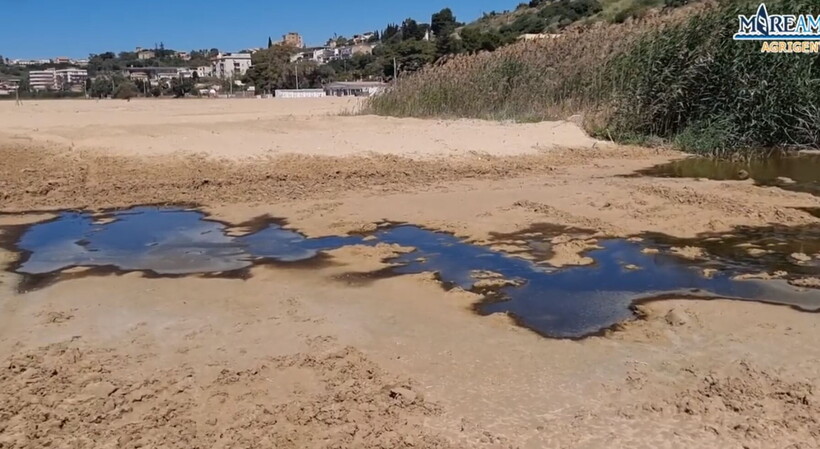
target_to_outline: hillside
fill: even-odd
[[[370,100],[367,112],[384,115],[424,117],[461,117],[502,120],[535,121],[565,118],[578,114],[583,115],[585,128],[595,136],[626,143],[671,142],[683,150],[718,155],[749,154],[789,148],[817,148],[820,143],[820,93],[816,87],[820,58],[815,54],[764,54],[757,43],[733,41],[738,15],[755,10],[754,0],[731,2],[701,2],[681,8],[649,9],[644,20],[629,20],[592,27],[569,27],[557,38],[526,41],[504,46],[493,52],[463,54],[414,74],[386,93]],[[772,10],[810,14],[817,0],[770,0]],[[549,4],[537,14],[564,5],[575,7],[595,0],[561,0]],[[503,24],[499,29],[479,32],[488,35],[510,28]],[[513,23],[529,20],[520,10]]]
[[[482,17],[462,27],[459,31],[499,34],[503,42],[509,42],[525,34],[556,33],[571,25],[603,21],[611,23],[621,23],[630,18],[642,17],[653,9],[662,8],[678,7],[698,0],[532,0],[528,3],[521,3],[513,10],[501,12],[488,12]]]

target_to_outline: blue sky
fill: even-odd
[[[471,21],[486,11],[512,9],[518,4],[516,0],[319,0],[306,1],[260,0],[251,2],[214,0],[137,0],[132,2],[119,0],[4,0],[0,16],[0,55],[9,58],[87,57],[89,53],[130,50],[137,46],[151,47],[162,41],[167,48],[184,51],[203,48],[218,48],[224,51],[235,51],[243,48],[265,46],[269,35],[275,40],[288,31],[300,31],[308,44],[320,44],[335,33],[348,36],[368,30],[381,29],[389,22],[399,22],[408,17],[428,23],[432,13],[449,6],[459,21]]]

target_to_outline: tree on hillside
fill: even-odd
[[[269,36],[267,48],[269,48],[269,49],[273,47],[273,44],[271,36],[270,38]]]
[[[286,83],[290,64],[290,58],[296,50],[292,47],[281,45],[275,45],[271,48],[255,52],[252,56],[252,65],[245,76],[245,81],[255,86],[258,92],[270,92]]]
[[[445,8],[440,11],[432,15],[430,25],[433,32],[437,37],[448,31],[453,32],[458,25],[458,24],[454,15],[450,8]]]
[[[462,29],[460,34],[461,38],[461,44],[464,51],[471,53],[482,51],[493,51],[502,45],[504,42],[501,36],[496,32],[483,32],[476,28],[468,26]]]
[[[118,54],[119,59],[126,60],[130,60],[137,59],[137,54],[134,52],[123,51]]]
[[[462,40],[456,37],[454,29],[445,28],[443,32],[437,35],[435,43],[436,47],[436,60],[446,55],[457,54],[464,51]]]
[[[380,46],[374,49],[374,54],[381,62],[383,75],[390,77],[394,77],[393,68],[393,58],[396,58],[400,73],[413,72],[434,61],[436,56],[436,46],[434,42],[419,40],[405,40],[395,44]]]
[[[397,24],[388,24],[381,36],[381,41],[384,42],[388,41],[395,37],[399,35],[400,29]]]
[[[418,22],[411,18],[407,18],[402,24],[401,29],[401,36],[403,40],[412,40],[410,39],[420,40],[424,38],[425,32],[424,28],[418,24]]]

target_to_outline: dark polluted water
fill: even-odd
[[[776,186],[787,190],[810,193],[814,195],[820,195],[820,154],[806,154],[802,155],[774,157],[765,159],[757,159],[745,162],[696,157],[687,158],[660,165],[639,171],[640,175],[659,177],[699,178],[719,180],[741,180],[751,178],[759,185]]]
[[[666,248],[673,243],[656,240],[633,241],[621,239],[606,239],[599,241],[600,248],[587,253],[596,262],[590,266],[555,269],[482,246],[470,244],[452,235],[409,225],[392,225],[380,228],[368,238],[361,236],[335,236],[320,238],[307,238],[272,221],[245,235],[231,235],[236,230],[197,211],[167,208],[141,207],[107,214],[105,221],[84,212],[63,212],[56,219],[15,229],[19,238],[11,248],[22,253],[20,261],[10,269],[24,276],[23,284],[33,288],[59,281],[67,269],[75,267],[94,267],[103,272],[141,271],[154,276],[178,276],[196,274],[229,276],[261,263],[302,264],[321,259],[322,252],[350,245],[398,244],[416,249],[389,260],[395,266],[389,269],[389,276],[434,271],[445,285],[486,294],[486,299],[475,307],[480,314],[510,313],[519,324],[548,337],[565,338],[582,338],[634,318],[633,306],[637,302],[672,297],[723,298],[774,303],[812,312],[820,311],[820,290],[797,289],[782,281],[733,280],[733,276],[743,271],[744,264],[728,264],[731,254],[720,255],[709,263],[720,269],[709,278],[702,276],[703,264],[691,264],[671,255],[643,253],[647,246]],[[496,288],[481,287],[478,280],[488,273],[512,283]],[[548,253],[549,243],[535,233],[526,239],[533,248]],[[805,269],[813,274],[820,271],[814,264],[808,264]]]

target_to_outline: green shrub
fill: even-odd
[[[139,93],[137,88],[135,84],[131,81],[127,81],[120,84],[114,93],[114,98],[130,100],[132,98],[137,97]]]

